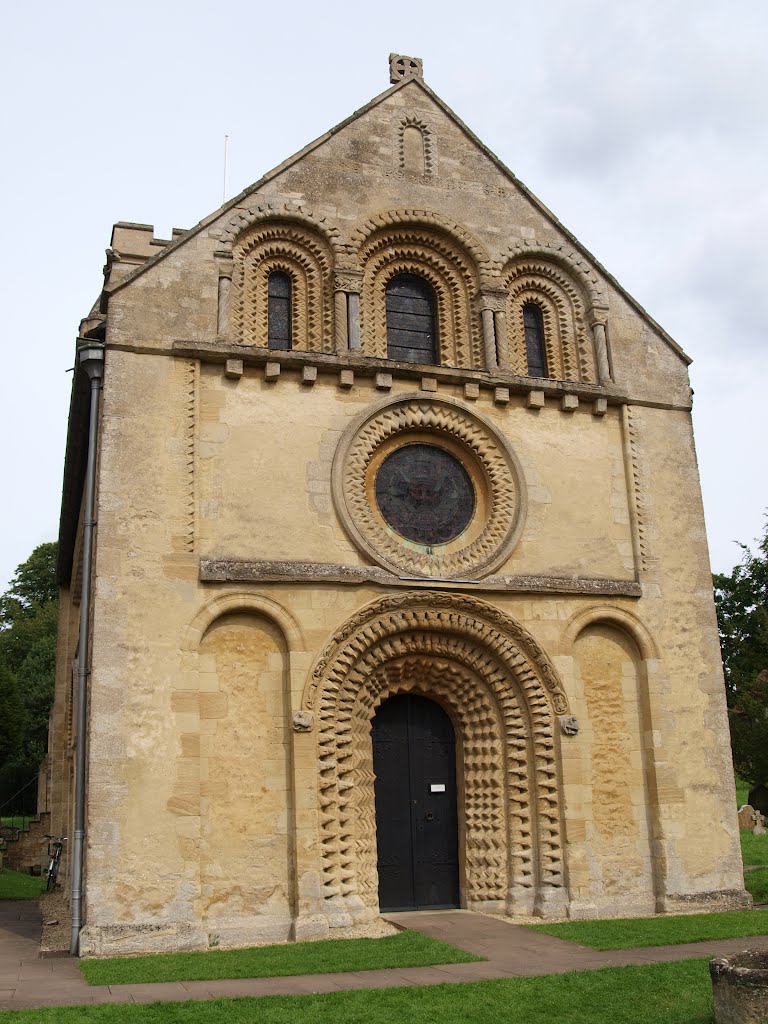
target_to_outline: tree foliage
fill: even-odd
[[[733,754],[737,773],[753,785],[768,781],[768,525],[755,553],[742,544],[742,560],[729,575],[714,575],[715,598],[725,674]]]
[[[27,560],[18,567],[8,589],[0,598],[0,806],[36,775],[47,748],[48,719],[54,692],[58,603],[58,593],[55,576],[56,543],[46,543],[36,548]],[[34,794],[34,786],[30,786],[30,795]]]

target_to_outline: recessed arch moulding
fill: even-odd
[[[406,392],[372,405],[349,424],[337,447],[332,469],[332,494],[339,519],[350,538],[374,562],[399,575],[427,578],[480,578],[498,568],[508,558],[522,534],[527,508],[527,493],[524,475],[516,454],[502,433],[485,417],[452,398],[426,398],[418,392]],[[477,498],[470,526],[451,542],[432,547],[407,541],[396,533],[383,518],[371,493],[380,459],[396,447],[416,442],[440,446],[458,459],[470,477]]]
[[[382,599],[352,618],[336,633],[315,666],[304,692],[302,708],[316,718],[321,877],[321,898],[317,909],[333,928],[374,916],[378,912],[373,777],[370,724],[377,707],[390,695],[411,691],[440,702],[455,723],[464,786],[460,861],[463,906],[494,912],[554,916],[565,913],[567,898],[564,875],[557,720],[568,713],[568,701],[553,666],[533,637],[504,613],[483,602],[464,597],[415,592]]]
[[[294,350],[343,354],[347,347],[346,300],[338,302],[342,292],[360,292],[360,354],[384,360],[388,357],[384,294],[388,280],[401,273],[413,273],[427,280],[435,293],[440,365],[471,370],[495,369],[495,362],[521,376],[529,376],[522,313],[525,302],[535,302],[542,310],[549,377],[563,381],[599,383],[609,379],[604,341],[597,344],[592,332],[597,323],[603,331],[607,317],[607,301],[599,277],[582,256],[561,245],[519,241],[493,254],[462,226],[428,209],[390,209],[362,219],[351,229],[311,210],[306,205],[258,195],[253,206],[236,211],[226,223],[214,229],[221,273],[227,284],[220,333],[236,342],[263,347],[267,344],[266,279],[271,269],[288,273],[293,285],[292,330]],[[489,367],[480,310],[497,308],[496,355]],[[502,295],[502,307],[494,305]]]

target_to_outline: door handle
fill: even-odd
[[[433,812],[429,811],[425,813],[425,820],[427,821],[431,821],[435,818]]]

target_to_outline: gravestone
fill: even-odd
[[[752,829],[754,825],[754,808],[749,804],[745,804],[738,810],[738,823],[740,829]]]

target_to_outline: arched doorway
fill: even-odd
[[[431,698],[449,710],[461,756],[460,767],[462,833],[460,848],[461,902],[465,909],[519,915],[564,916],[567,904],[561,831],[560,770],[555,732],[556,716],[569,714],[568,702],[553,666],[535,640],[514,620],[476,598],[428,592],[408,592],[376,600],[340,627],[318,659],[304,689],[303,706],[317,721],[319,843],[324,912],[334,927],[369,918],[380,911],[372,723],[380,706],[395,695],[410,694]]]
[[[436,702],[415,694],[400,694],[383,701],[373,718],[371,731],[372,735],[379,888],[379,906],[382,911],[455,908],[459,906],[459,883],[456,786],[456,742],[452,721]]]

